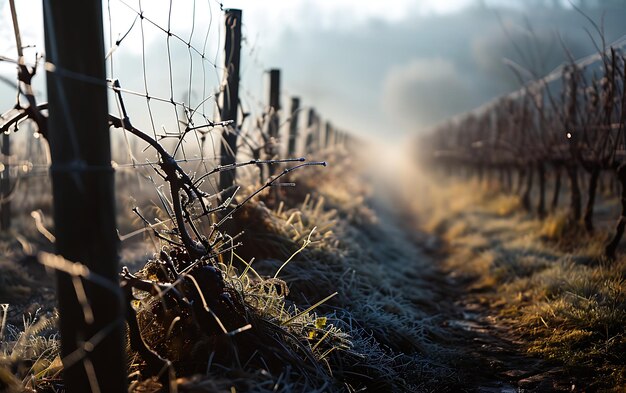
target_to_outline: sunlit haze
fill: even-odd
[[[508,59],[538,74],[547,73],[567,58],[560,41],[577,57],[593,53],[595,48],[587,32],[598,38],[587,18],[574,10],[569,2],[552,1],[480,0],[418,1],[410,0],[372,1],[346,0],[331,1],[289,0],[262,1],[224,0],[223,8],[243,8],[244,54],[242,58],[242,82],[245,90],[258,101],[264,99],[263,75],[268,68],[282,69],[284,102],[294,95],[301,97],[304,105],[314,104],[323,117],[331,119],[340,127],[365,136],[401,135],[410,136],[459,113],[469,110],[519,87],[519,81],[506,63]],[[36,44],[39,52],[42,47],[42,15],[39,1],[20,0],[17,12],[29,12],[30,18],[21,25],[24,44]],[[623,26],[624,7],[604,10],[601,1],[591,7],[588,17],[599,22],[603,11],[606,36],[609,42],[622,36],[626,31]],[[14,40],[8,0],[0,0],[0,53],[14,53]],[[215,25],[210,32],[216,35],[222,27],[219,2],[211,0],[196,3],[196,12],[212,14]],[[122,17],[111,21],[111,40],[121,37],[133,23],[133,12],[121,13]],[[166,21],[170,2],[161,0],[143,4],[151,16]],[[181,13],[174,10],[171,16],[172,26],[182,32],[191,31],[193,19],[189,13]],[[135,33],[126,38],[125,56],[141,55],[141,37]],[[0,62],[0,76],[11,79],[14,74],[13,65]],[[135,7],[135,2],[104,1],[104,7],[116,8]],[[218,61],[222,49],[215,45],[218,35],[210,42],[207,50]],[[10,107],[13,95],[3,93],[0,101],[3,107]],[[144,40],[150,45],[153,37],[148,29]],[[2,92],[10,90],[4,81],[0,86]]]

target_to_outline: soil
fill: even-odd
[[[455,366],[459,371],[460,389],[464,391],[481,392],[561,392],[582,391],[580,382],[559,365],[528,355],[525,350],[523,338],[516,333],[515,327],[498,317],[498,310],[490,308],[482,299],[481,294],[469,290],[471,281],[442,271],[444,282],[444,293],[448,293],[449,312],[446,316],[446,328],[455,331],[456,340],[446,344],[456,349],[460,360]]]
[[[418,234],[414,244],[421,248],[432,263],[433,268],[429,275],[437,294],[439,305],[438,309],[441,328],[446,331],[446,341],[438,343],[456,356],[450,360],[450,365],[455,371],[458,382],[451,384],[445,390],[454,391],[494,393],[525,392],[568,392],[583,391],[583,382],[559,365],[536,357],[530,356],[525,349],[524,340],[509,321],[499,317],[499,310],[491,307],[485,299],[484,290],[474,286],[474,279],[446,271],[441,266],[441,262],[445,257],[445,244],[430,235]]]

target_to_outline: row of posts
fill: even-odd
[[[118,287],[118,252],[119,240],[116,230],[114,195],[114,171],[112,167],[107,114],[108,110],[106,86],[77,78],[66,78],[57,72],[47,71],[48,108],[48,140],[50,148],[56,252],[68,260],[83,263],[94,276],[111,285],[98,285],[86,280],[83,284],[93,316],[88,320],[83,314],[82,304],[77,298],[72,276],[62,272],[57,273],[58,300],[60,312],[61,358],[83,352],[84,358],[72,364],[65,364],[64,373],[65,388],[69,393],[86,391],[117,392],[127,391],[123,297]],[[68,0],[61,2],[43,0],[46,59],[62,70],[104,81],[106,77],[101,0]],[[239,72],[241,41],[241,10],[226,10],[225,69],[225,84],[221,100],[221,119],[233,120],[233,125],[238,125]],[[308,113],[307,126],[317,131],[308,135],[304,145],[313,152],[332,144],[350,144],[348,135],[335,130],[330,123],[326,123],[324,146],[320,144],[319,118],[312,108]],[[10,213],[7,197],[9,193],[9,135],[3,135],[1,151],[4,167],[0,188],[2,195],[0,216],[3,228]],[[272,69],[270,77],[271,136],[278,137],[280,72]],[[225,128],[221,154],[221,165],[234,164],[237,152],[236,126]],[[295,96],[292,100],[287,155],[292,157],[296,151],[298,113],[301,101]],[[220,185],[223,189],[235,183],[235,171],[221,171]],[[18,31],[17,21],[14,16],[14,27]],[[14,0],[10,4],[14,15]]]
[[[232,125],[224,128],[222,141],[220,165],[228,165],[236,162],[237,148],[237,134],[239,94],[239,75],[241,55],[241,41],[242,11],[238,9],[225,9],[225,45],[224,84],[220,103],[222,120],[233,120]],[[321,128],[321,119],[314,108],[309,108],[306,121],[307,134],[304,143],[304,154],[311,154],[333,146],[346,145],[350,138],[348,134],[335,128],[330,121],[325,121],[325,128],[323,134]],[[269,76],[268,107],[269,118],[267,132],[268,137],[274,141],[280,141],[280,109],[281,73],[279,69],[272,69],[267,72]],[[277,148],[267,154],[270,159],[277,158],[280,153],[283,157],[294,158],[297,153],[297,143],[300,137],[298,130],[299,115],[302,110],[300,97],[291,97],[291,105],[289,110],[287,143],[283,153]],[[227,189],[234,184],[237,173],[233,170],[220,172],[220,189]],[[274,167],[270,166],[270,176]]]
[[[238,9],[226,9],[225,14],[225,65],[224,86],[221,96],[221,110],[220,117],[224,120],[232,120],[234,125],[238,125],[239,79],[241,52],[241,33],[242,11]],[[346,133],[335,128],[330,121],[325,121],[323,133],[321,118],[314,108],[307,108],[306,128],[307,132],[303,147],[305,154],[311,154],[333,146],[345,145],[349,137]],[[3,134],[1,147],[4,169],[1,174],[0,185],[0,230],[5,231],[10,228],[11,212],[9,199],[10,191],[9,166],[10,146],[8,134]],[[270,118],[268,124],[268,136],[276,141],[282,140],[279,135],[280,127],[280,109],[281,73],[279,69],[272,69],[268,71],[269,79],[269,88],[268,97]],[[281,153],[283,157],[292,158],[297,155],[297,143],[300,137],[298,124],[300,114],[303,110],[300,97],[291,97],[291,103],[289,111],[287,143],[283,151],[276,151],[268,158],[275,158]],[[237,133],[235,127],[226,127],[223,133],[223,141],[220,154],[221,158],[220,165],[227,165],[236,163],[237,149]],[[220,171],[220,189],[227,189],[235,183],[236,171]],[[270,171],[275,166],[270,166]]]

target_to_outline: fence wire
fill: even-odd
[[[54,232],[45,227],[45,216],[51,214],[51,160],[38,116],[47,116],[46,95],[33,87],[31,79],[36,80],[46,71],[91,84],[105,85],[108,90],[113,167],[116,173],[117,196],[118,234],[123,244],[152,244],[148,252],[160,251],[164,245],[183,247],[183,235],[172,226],[177,219],[175,198],[180,196],[178,190],[167,196],[168,181],[163,168],[164,156],[154,145],[159,144],[172,158],[170,163],[181,170],[175,174],[188,183],[187,195],[200,197],[200,206],[186,212],[189,225],[198,239],[212,243],[209,259],[230,251],[232,260],[237,236],[213,234],[230,217],[210,218],[209,213],[218,211],[229,204],[238,188],[224,196],[218,181],[219,171],[237,168],[248,170],[240,175],[256,180],[257,172],[261,173],[260,186],[235,205],[230,214],[265,188],[283,185],[277,179],[297,168],[321,163],[304,163],[285,170],[270,180],[263,179],[262,166],[302,161],[293,157],[281,161],[273,155],[264,155],[268,144],[287,143],[284,136],[273,142],[267,135],[268,118],[279,114],[265,103],[266,99],[243,83],[239,100],[240,123],[232,125],[239,138],[238,156],[232,168],[220,168],[223,134],[230,119],[220,119],[220,96],[224,94],[227,69],[222,66],[224,41],[222,4],[214,0],[166,1],[144,1],[106,0],[104,8],[107,78],[103,80],[66,70],[38,55],[29,58],[22,50],[29,45],[22,40],[17,21],[29,22],[28,16],[13,11],[17,56],[1,55],[0,62],[21,66],[16,80],[17,102],[15,107],[3,113],[0,123],[3,132],[14,143],[11,153],[0,155],[2,180],[9,180],[14,187],[0,196],[0,203],[13,202],[20,214],[33,212],[34,226],[51,242],[55,241]],[[86,325],[94,320],[94,311],[84,285],[93,285],[110,292],[110,297],[121,305],[124,301],[117,287],[79,263],[43,252],[38,262],[49,268],[68,274]],[[88,377],[91,392],[101,391],[95,368],[88,355],[125,319],[121,316],[103,329],[75,344],[76,350],[63,359],[48,359],[51,367],[58,360],[67,368],[79,363]],[[265,77],[267,70],[259,59],[258,34],[253,41],[248,37],[241,42],[250,59],[240,75],[242,80]],[[73,122],[71,111],[62,105],[69,123],[69,139],[62,142],[76,149],[79,130]],[[175,376],[170,361],[164,363],[156,378],[170,380],[170,390],[176,391]],[[319,149],[319,116],[307,123],[306,134],[315,136]],[[231,331],[225,330],[218,318],[213,315],[226,335],[231,336],[249,329],[249,325],[237,326]],[[2,304],[0,337],[3,341],[8,305]],[[54,37],[47,37],[51,44],[51,59],[61,43]],[[292,117],[283,115],[279,127],[285,133]],[[155,143],[146,143],[146,138],[136,138],[139,132],[150,137]],[[78,171],[77,167],[57,168],[57,170]],[[136,279],[126,270],[126,279],[131,282]],[[293,316],[285,316],[290,322],[306,312]],[[204,240],[196,226],[209,235]],[[168,288],[156,297],[162,300]],[[50,7],[52,2],[44,1],[44,7]],[[18,215],[18,222],[29,221]],[[33,335],[31,331],[24,331],[23,336]],[[303,150],[305,138],[299,138]],[[182,272],[180,280],[190,276]],[[288,102],[284,92],[281,101]],[[138,259],[145,260],[145,253]]]

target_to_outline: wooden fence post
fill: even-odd
[[[268,131],[270,137],[277,139],[279,130],[280,119],[278,113],[280,109],[280,69],[271,69],[269,72],[269,107],[271,115],[270,117]]]
[[[227,9],[225,12],[225,26],[226,30],[225,37],[225,83],[224,90],[221,95],[221,120],[233,120],[232,125],[226,126],[222,134],[221,154],[220,165],[229,165],[236,162],[237,146],[237,122],[238,116],[239,94],[241,35],[242,13],[241,9]],[[236,171],[234,170],[220,171],[220,177],[219,186],[221,190],[225,190],[234,184],[236,177]]]
[[[0,230],[7,231],[10,229],[11,213],[9,197],[10,191],[10,144],[9,131],[7,130],[2,136],[2,143],[1,152],[3,156],[3,169],[0,181],[0,196],[3,200],[0,206]],[[10,0],[9,4],[10,6],[14,31],[16,42],[16,46],[18,57],[18,63],[23,65],[23,50],[21,40],[20,30],[18,24],[17,14],[14,0]]]
[[[304,153],[309,154],[313,151],[314,147],[313,148],[314,140],[314,131],[313,126],[315,121],[315,117],[316,117],[314,108],[310,108],[308,112],[307,119],[307,135],[305,143]]]
[[[8,133],[3,133],[2,138],[2,145],[1,152],[3,156],[3,164],[4,168],[2,172],[2,178],[0,182],[0,195],[2,199],[2,203],[0,205],[0,230],[7,231],[10,229],[11,221],[11,202],[8,200],[10,192],[10,141]]]
[[[271,69],[269,72],[269,111],[270,115],[268,125],[268,134],[271,141],[266,149],[267,158],[270,159],[276,158],[279,152],[278,145],[278,141],[280,122],[278,111],[280,110],[280,69]],[[268,167],[268,172],[271,177],[275,171],[275,166],[270,164]]]
[[[330,148],[331,146],[330,142],[331,138],[332,129],[332,125],[330,121],[326,121],[325,124],[325,130],[324,145],[326,149]]]
[[[315,118],[313,126],[314,151],[318,153],[320,149],[321,151],[321,124],[322,120],[319,114],[315,113]]]
[[[288,141],[288,147],[287,154],[288,158],[294,156],[296,152],[296,145],[298,133],[298,119],[300,104],[300,99],[297,97],[291,97],[290,119],[290,123]]]
[[[127,391],[124,343],[124,304],[118,281],[118,239],[115,220],[114,175],[111,163],[103,32],[102,5],[100,0],[67,0],[62,2],[43,0],[46,60],[52,64],[47,74],[49,143],[52,162],[51,169],[56,246],[56,251],[67,260],[81,262],[92,272],[111,284],[107,289],[85,279],[83,283],[85,297],[77,295],[77,278],[61,272],[56,273],[60,315],[61,351],[63,359],[73,353],[83,353],[76,361],[64,365],[63,375],[66,392],[98,391],[119,393]]]

